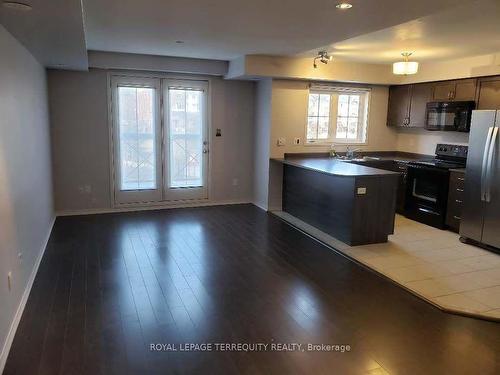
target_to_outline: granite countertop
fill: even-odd
[[[272,159],[273,160],[285,164],[335,176],[348,177],[361,177],[394,176],[398,176],[399,173],[361,165],[329,157],[288,157],[290,158]]]

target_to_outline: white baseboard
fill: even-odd
[[[47,235],[43,243],[38,256],[36,260],[19,304],[16,313],[12,322],[7,336],[3,347],[0,356],[0,374],[2,374],[18,327],[26,304],[34,281],[37,273],[51,234],[55,221],[55,216],[51,221]]]
[[[245,199],[243,200],[234,200],[212,201],[205,201],[173,203],[159,205],[141,206],[128,206],[111,208],[89,209],[56,211],[56,216],[68,216],[85,215],[111,213],[129,212],[153,210],[161,210],[165,209],[199,207],[224,205],[243,204],[247,204],[254,203],[249,199]]]
[[[263,205],[260,204],[256,202],[250,202],[254,205],[263,210],[267,212],[268,210],[269,212],[269,209]]]

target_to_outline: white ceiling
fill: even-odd
[[[345,60],[378,63],[385,63],[392,62],[401,57],[400,53],[404,51],[414,52],[412,58],[419,61],[438,61],[491,53],[500,52],[500,0],[481,0],[468,2],[467,4],[385,29],[350,39],[325,47],[330,51],[340,60]]]
[[[10,9],[0,6],[0,23],[15,37],[45,66],[69,69],[87,69],[88,64],[84,30],[82,9],[80,0],[21,0],[22,2],[33,6],[32,11],[21,11]]]
[[[247,54],[295,55],[322,46],[406,22],[470,0],[352,0],[353,8],[345,12],[335,8],[337,0],[255,0],[249,1],[227,0],[83,0],[88,50],[94,50],[229,60]],[[185,41],[183,45],[175,44],[176,40]]]
[[[223,0],[22,0],[33,5],[31,12],[17,12],[0,6],[0,22],[46,66],[70,69],[86,69],[88,65],[87,49],[91,50],[226,60],[250,54],[297,56],[312,56],[325,45],[338,59],[378,63],[388,63],[397,60],[401,51],[414,51],[414,58],[419,61],[440,60],[496,52],[500,52],[500,0],[351,0],[353,8],[346,11],[336,10],[335,5],[339,0],[255,0],[249,1]],[[183,40],[184,44],[175,44],[176,40]]]

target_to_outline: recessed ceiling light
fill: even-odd
[[[348,9],[352,8],[352,4],[348,3],[338,3],[336,6],[336,8],[341,9]]]
[[[32,10],[32,6],[28,4],[24,3],[7,1],[5,1],[1,4],[6,8],[7,8],[20,11],[28,11]]]

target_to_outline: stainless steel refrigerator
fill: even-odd
[[[480,243],[500,249],[500,155],[499,151],[500,135],[500,110],[475,110],[472,115],[466,171],[460,229],[460,236]]]

